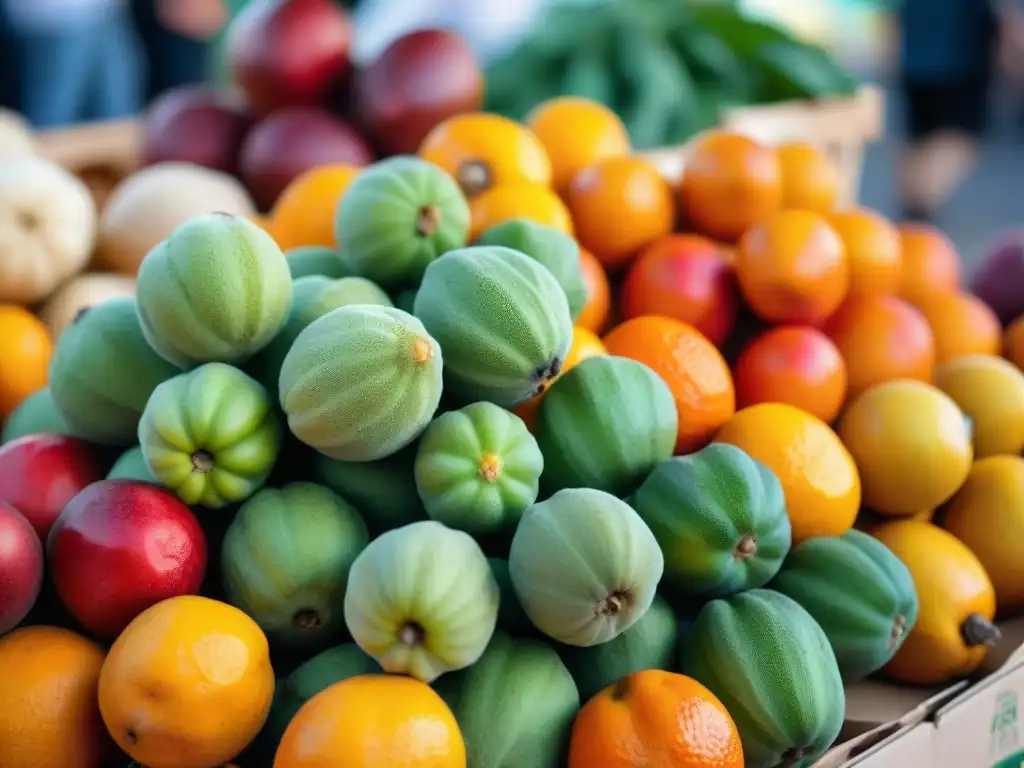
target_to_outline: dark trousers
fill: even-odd
[[[133,0],[132,13],[136,29],[145,47],[148,73],[145,88],[146,100],[151,100],[166,90],[175,87],[203,82],[207,79],[210,71],[209,62],[210,46],[206,43],[183,36],[162,26],[156,15],[154,0]]]

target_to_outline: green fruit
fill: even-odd
[[[243,504],[226,532],[221,551],[221,569],[224,588],[230,602],[252,617],[272,642],[284,647],[308,647],[342,635],[345,629],[342,607],[350,566],[369,541],[365,523],[354,508],[329,489],[310,483],[292,483],[280,489],[263,488]]]
[[[415,463],[415,475],[418,491],[429,516],[451,527],[477,535],[493,533],[515,526],[525,510],[536,501],[543,464],[543,458],[534,438],[518,416],[491,403],[480,402],[438,416],[422,434]]]
[[[471,668],[442,677],[435,687],[453,712],[465,742],[467,763],[475,768],[560,768],[564,765],[573,722],[580,706],[580,699],[573,679],[553,649],[544,643],[527,639],[514,640],[502,633],[496,633],[481,658]]]
[[[139,424],[139,440],[146,464],[158,483],[172,490],[186,503],[217,509],[246,499],[262,486],[274,466],[282,440],[281,426],[265,390],[259,383],[237,369],[222,363],[208,363],[190,372],[179,375],[159,385],[148,402]]]
[[[600,490],[580,488],[561,491],[526,511],[513,537],[509,559],[510,576],[521,605],[533,624],[548,636],[569,645],[586,647],[608,642],[633,625],[650,607],[663,572],[663,556],[652,533],[633,509],[624,502]]]
[[[635,624],[607,643],[584,648],[565,646],[560,650],[562,659],[574,678],[582,701],[586,702],[598,693],[628,674],[651,669],[671,670],[676,661],[678,633],[677,619],[671,607],[662,597],[656,595],[649,609]]]
[[[0,434],[0,445],[28,435],[48,433],[68,435],[72,432],[54,404],[50,390],[47,386],[36,391],[21,401],[3,424],[3,428]]]
[[[657,465],[629,501],[653,532],[665,557],[665,581],[676,593],[707,598],[724,596],[763,586],[778,572],[790,548],[791,530],[781,485],[773,471],[735,446],[715,443],[691,455],[671,457]]]
[[[414,312],[414,307],[417,290],[413,289],[408,289],[398,293],[393,297],[393,302],[396,307],[411,314]]]
[[[136,442],[140,416],[157,385],[179,374],[180,369],[163,359],[151,349],[143,334],[133,298],[115,298],[79,313],[75,320],[58,339],[50,369],[50,391],[55,405],[74,434],[93,443],[116,446],[128,446]]]
[[[445,350],[445,384],[466,401],[488,400],[507,408],[525,402],[544,390],[561,370],[572,340],[572,323],[565,294],[549,270],[525,255],[505,247],[469,247],[447,253],[428,267],[415,300],[415,314]]]
[[[323,276],[336,279],[355,275],[354,271],[337,250],[324,246],[304,246],[292,249],[285,253],[288,266],[293,280],[309,275]]]
[[[500,595],[500,602],[497,627],[515,637],[531,636],[536,634],[536,629],[523,610],[514,591],[510,575],[508,561],[497,557],[488,558],[491,568],[499,587]]]
[[[848,682],[862,679],[884,666],[897,652],[916,623],[919,605],[915,586],[909,570],[885,545],[870,535],[857,530],[849,530],[839,537],[819,537],[806,540],[793,549],[780,572],[769,586],[797,601],[821,626],[831,645],[844,678]]]
[[[711,689],[732,716],[741,737],[746,768],[809,767],[836,740],[845,717],[845,700],[842,680],[835,656],[821,627],[806,610],[789,597],[768,589],[757,589],[710,602],[701,610],[682,648],[681,671]]]
[[[156,480],[146,464],[141,447],[136,446],[123,453],[115,462],[107,476],[107,479],[129,479],[156,484]]]
[[[495,629],[499,604],[499,589],[486,557],[471,536],[434,521],[420,521],[388,532],[371,542],[353,562],[344,603],[345,621],[356,643],[388,672],[406,674],[429,683],[442,674],[472,665],[482,655]]]
[[[619,356],[597,356],[585,360],[565,373],[546,394],[539,409],[537,437],[545,462],[542,484],[549,491],[578,487],[596,488],[621,497],[631,493],[659,463],[672,455],[678,430],[676,404],[668,385],[653,371],[641,363]]]
[[[465,246],[469,230],[470,216],[468,203],[455,181],[438,166],[414,156],[397,156],[379,162],[360,172],[342,198],[336,214],[336,240],[340,251],[344,253],[358,273],[386,287],[417,285],[431,262],[444,252]]]
[[[211,361],[232,363],[245,360],[271,342],[286,322],[292,299],[291,276],[285,257],[270,235],[241,216],[214,213],[195,217],[177,227],[168,238],[147,253],[138,270],[136,294],[144,337],[159,355],[184,368]]]
[[[329,457],[345,461],[371,461],[389,456],[412,442],[427,426],[440,401],[442,385],[442,350],[415,317],[394,308],[360,305],[338,308],[311,323],[299,334],[283,362],[279,381],[280,401],[293,434],[308,445]]]
[[[575,239],[559,230],[524,219],[512,219],[492,227],[483,232],[475,244],[479,246],[503,246],[520,251],[549,269],[565,293],[572,318],[576,319],[587,302],[587,289],[580,267],[580,249]]]

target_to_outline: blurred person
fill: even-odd
[[[210,73],[211,40],[227,21],[228,11],[226,0],[133,0],[132,10],[137,30],[143,41],[148,73],[145,85],[147,102],[170,88],[198,83],[207,79]]]
[[[5,3],[0,2],[0,109],[7,109],[18,110],[20,105],[17,95],[18,82],[13,49],[13,37]]]

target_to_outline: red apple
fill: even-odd
[[[60,598],[70,613],[90,632],[101,638],[115,638],[140,612],[168,597],[198,593],[205,573],[207,558],[206,540],[198,521],[189,508],[170,492],[153,484],[131,480],[98,480],[72,499],[54,525],[47,540],[47,558],[53,583]]]
[[[281,111],[260,121],[249,133],[242,147],[239,166],[241,176],[261,208],[269,209],[286,186],[300,174],[315,166],[331,163],[345,163],[358,166],[366,165],[373,160],[372,152],[359,134],[346,122],[324,110],[312,108],[296,108]]]
[[[483,93],[483,77],[473,52],[461,38],[449,31],[428,29],[405,34],[389,45],[372,64],[355,75],[353,86],[354,105],[359,124],[367,137],[382,154],[415,154],[427,134],[439,123],[451,116],[481,109]]]
[[[103,478],[106,473],[94,454],[95,449],[87,443],[72,437],[50,434],[39,434],[22,437],[0,446],[0,503],[10,504],[29,520],[41,540],[45,540],[52,525],[70,500],[84,488],[95,481]]]
[[[168,161],[188,162],[235,175],[241,143],[252,122],[238,93],[201,86],[185,86],[167,91],[154,101],[147,110],[144,121],[143,166]]]
[[[975,270],[969,289],[987,304],[996,314],[1003,325],[1007,325],[1024,313],[1024,229],[1013,229],[1000,234],[995,242],[988,249]]]
[[[11,505],[0,503],[0,636],[18,625],[30,611],[38,598],[43,579],[43,548],[38,536],[29,521]]]
[[[334,0],[255,0],[235,17],[227,32],[227,59],[235,80],[242,89],[250,106],[258,113],[265,115],[286,107],[323,105],[351,69],[348,53],[352,35],[352,25],[348,14]]]

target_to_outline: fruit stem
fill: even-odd
[[[308,608],[298,611],[293,618],[293,622],[299,629],[306,630],[316,629],[322,626],[323,622],[318,612],[315,609]]]
[[[907,627],[906,617],[901,614],[897,616],[893,624],[890,635],[889,646],[890,650],[895,649],[899,644],[906,633]]]
[[[419,209],[416,227],[416,233],[421,236],[428,237],[433,235],[437,230],[441,221],[441,211],[436,205],[429,204],[423,206]]]
[[[737,543],[734,549],[734,557],[740,560],[745,560],[754,555],[757,551],[757,537],[755,533],[747,533],[742,536]]]
[[[614,685],[610,695],[613,701],[621,701],[627,698],[629,694],[631,686],[631,675],[627,674],[619,678],[619,679]]]
[[[196,451],[191,455],[191,459],[194,470],[201,474],[205,474],[209,472],[213,469],[214,463],[213,456],[205,450],[201,449]]]
[[[486,482],[494,482],[497,478],[500,472],[502,465],[500,457],[488,453],[483,456],[480,462],[479,472]]]
[[[595,608],[595,615],[608,616],[612,616],[618,614],[628,604],[630,596],[628,592],[621,591],[617,591],[610,594],[604,599],[598,602]]]
[[[961,626],[961,635],[968,647],[974,647],[982,645],[993,646],[1001,639],[1001,632],[995,624],[979,613],[971,613],[965,620]]]
[[[403,645],[421,645],[425,638],[425,631],[421,625],[414,621],[408,621],[400,627],[398,634],[398,639]]]
[[[461,164],[456,174],[456,180],[467,196],[472,197],[485,191],[492,185],[492,181],[490,169],[483,161],[474,159]]]
[[[798,765],[804,758],[806,754],[806,748],[792,748],[786,751],[781,757],[782,761],[779,766],[779,768],[785,768]]]

